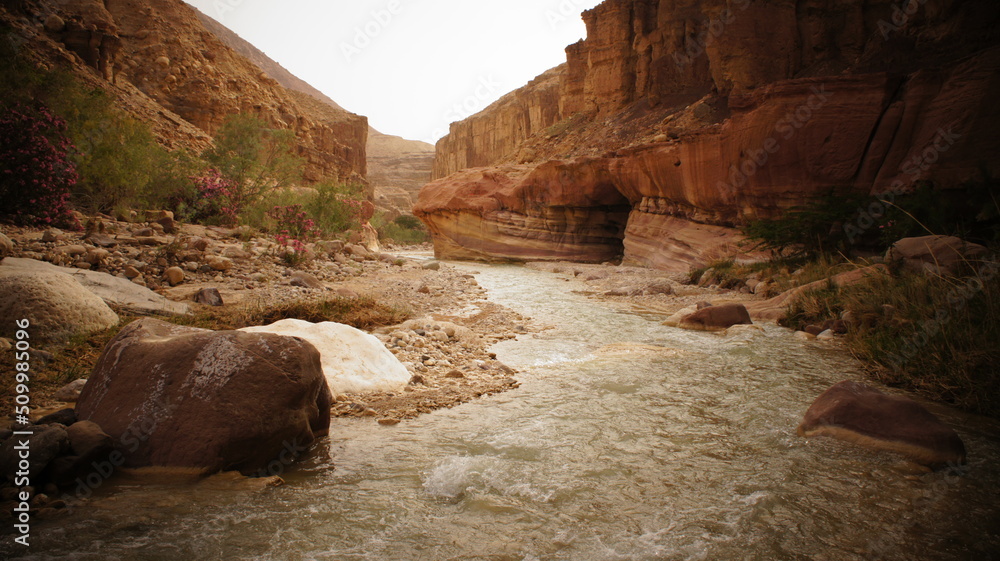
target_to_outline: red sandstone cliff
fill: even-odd
[[[737,237],[729,228],[750,218],[773,216],[833,186],[877,193],[927,179],[944,189],[978,177],[984,169],[998,174],[1000,109],[991,100],[999,90],[1000,48],[996,35],[1000,6],[984,0],[915,3],[911,15],[886,0],[844,2],[717,0],[609,0],[584,15],[589,37],[567,49],[567,65],[560,71],[559,96],[540,96],[534,84],[503,99],[522,100],[520,112],[549,116],[544,129],[520,127],[504,100],[453,128],[438,145],[436,172],[450,173],[472,164],[495,168],[463,171],[425,186],[415,212],[432,228],[439,256],[505,259],[568,257],[591,262],[622,254],[630,262],[677,270],[723,253]],[[549,195],[552,189],[579,193],[574,200]],[[578,233],[623,231],[623,235],[599,237]],[[597,205],[584,194],[594,188],[602,194]],[[602,177],[598,186],[579,177]]]
[[[211,144],[211,138],[228,115],[242,112],[255,114],[271,126],[295,131],[298,152],[307,160],[306,180],[364,178],[366,172],[367,119],[298,91],[287,89],[243,54],[232,49],[215,33],[226,34],[217,28],[209,29],[196,10],[180,0],[21,0],[5,6],[0,14],[27,42],[26,47],[43,64],[65,64],[90,85],[109,91],[123,109],[151,125],[159,141],[166,146],[199,152]]]
[[[433,174],[433,178],[437,179],[470,167],[487,166],[516,150],[526,138],[540,134],[560,120],[559,108],[562,85],[567,67],[563,65],[544,73],[524,87],[504,96],[481,112],[465,120],[452,124],[448,135],[437,143]]]

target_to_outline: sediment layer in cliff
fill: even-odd
[[[615,246],[628,262],[679,270],[735,249],[735,227],[750,219],[772,217],[834,188],[869,193],[905,190],[924,180],[946,189],[999,172],[1000,137],[993,132],[1000,123],[1000,111],[991,101],[1000,89],[1000,43],[993,31],[1000,20],[1000,6],[986,1],[927,3],[909,15],[893,2],[876,0],[844,3],[698,0],[609,0],[584,15],[589,37],[567,49],[567,64],[547,74],[559,77],[559,96],[539,95],[538,82],[511,94],[478,115],[452,126],[450,135],[437,144],[436,174],[451,173],[470,165],[482,166],[442,178],[425,186],[415,211],[432,229],[440,257],[465,257],[471,247],[479,258],[515,259],[564,258],[582,247],[564,233],[579,231],[581,224],[549,222],[540,230],[532,219],[564,205],[534,184],[554,164],[562,171],[546,183],[558,191],[586,191],[595,185],[580,181],[579,169],[604,178],[601,189],[619,193],[613,205],[573,206],[576,217],[587,222],[614,209],[608,231],[617,229],[623,204],[628,214],[622,234],[579,260],[603,260]],[[519,126],[518,114],[548,115],[544,128]],[[475,236],[499,236],[504,223],[502,252]],[[500,177],[491,191],[480,178]]]
[[[252,61],[256,48],[233,50],[243,41],[220,25],[207,25],[201,14],[181,0],[25,0],[3,10],[3,19],[25,40],[24,48],[43,64],[67,66],[89,85],[109,91],[122,109],[151,126],[159,141],[169,148],[183,148],[196,153],[207,147],[227,116],[238,113],[252,113],[273,127],[294,131],[298,151],[306,160],[306,180],[365,178],[366,170],[367,119],[350,113],[303,92],[285,88]]]
[[[435,154],[434,147],[428,143],[404,139],[398,136],[386,135],[371,128],[368,141],[368,179],[374,193],[374,203],[389,216],[397,216],[410,213],[421,189],[430,179]]]

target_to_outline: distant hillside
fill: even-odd
[[[421,187],[429,181],[434,159],[435,146],[426,143],[383,134],[373,128],[369,128],[368,140],[366,149],[367,157],[368,180],[377,204],[386,211],[409,213]],[[311,85],[293,74],[250,43],[212,18],[199,12],[199,16],[204,25],[225,44],[261,68],[270,77],[286,88],[306,94],[333,107],[342,110],[339,104]]]

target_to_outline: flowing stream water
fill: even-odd
[[[249,494],[222,486],[118,485],[60,523],[36,526],[32,554],[14,551],[24,559],[135,560],[574,560],[919,560],[1000,559],[999,423],[931,405],[933,411],[957,429],[970,451],[970,465],[961,472],[920,473],[894,455],[861,449],[835,440],[799,438],[794,430],[813,398],[841,379],[862,379],[857,363],[841,348],[796,340],[788,331],[772,325],[715,335],[661,326],[659,317],[626,313],[571,291],[585,287],[548,273],[512,266],[476,266],[478,280],[493,300],[555,328],[497,345],[499,359],[521,370],[521,388],[387,428],[368,420],[334,419],[330,438],[305,462],[284,475],[286,485]]]

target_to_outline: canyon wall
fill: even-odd
[[[544,73],[524,87],[506,95],[478,114],[451,125],[449,134],[437,143],[432,178],[437,179],[470,167],[487,166],[517,149],[526,138],[541,133],[561,119],[559,108],[562,82],[567,68],[563,65]]]
[[[424,142],[403,139],[397,136],[385,135],[371,128],[368,141],[368,179],[374,194],[374,202],[379,209],[385,212],[390,219],[403,214],[410,214],[421,188],[430,180],[435,154],[434,146]]]
[[[330,179],[363,181],[366,171],[367,120],[305,93],[284,87],[252,61],[254,53],[240,54],[224,41],[236,36],[218,24],[210,29],[195,9],[180,0],[23,0],[3,9],[3,18],[26,43],[26,47],[41,64],[69,66],[84,82],[108,91],[124,111],[151,125],[159,141],[169,148],[183,148],[196,153],[204,150],[229,114],[252,113],[273,127],[294,131],[298,153],[306,159],[305,179],[311,181]]]
[[[553,259],[604,260],[616,253],[629,262],[679,271],[735,250],[739,237],[733,228],[751,219],[773,217],[835,187],[869,193],[905,190],[924,180],[946,190],[1000,171],[999,109],[992,100],[1000,89],[1000,43],[993,31],[1000,22],[1000,5],[985,1],[914,3],[909,13],[890,1],[609,0],[584,14],[588,38],[567,48],[567,64],[549,74],[559,76],[559,97],[540,96],[534,83],[453,128],[437,147],[435,175],[453,174],[425,186],[415,211],[431,228],[439,256],[493,259]],[[545,129],[517,127],[510,100],[547,117]],[[588,235],[596,229],[606,233],[621,230],[621,237]],[[553,193],[577,192],[574,200]],[[596,184],[580,177],[601,177]]]

